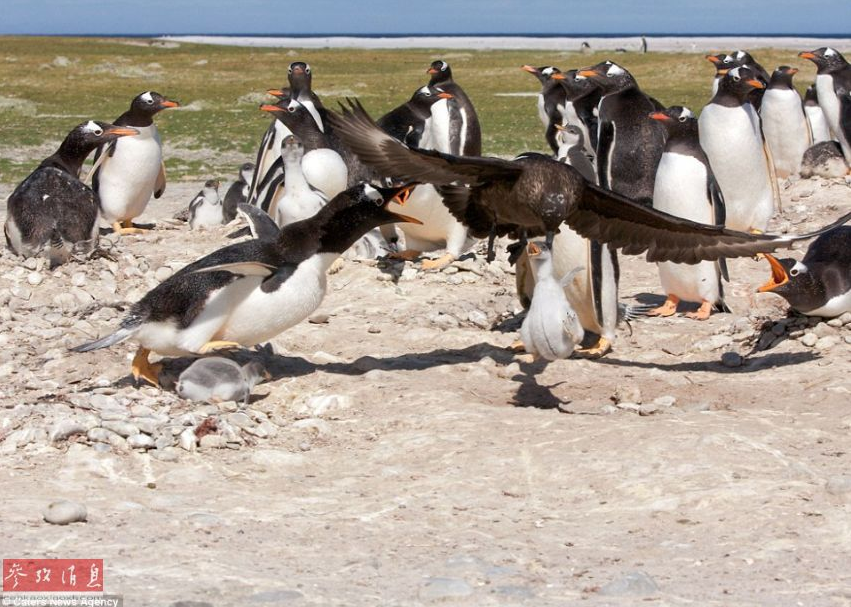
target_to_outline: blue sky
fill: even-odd
[[[0,0],[3,13],[0,34],[27,34],[268,33],[274,34],[321,33],[537,33],[560,34],[620,33],[713,33],[848,34],[851,29],[851,0],[600,0],[172,0]]]

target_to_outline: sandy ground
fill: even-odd
[[[204,36],[191,35],[187,36],[167,36],[160,39],[169,42],[181,42],[260,47],[307,48],[432,48],[478,50],[510,49],[527,50],[578,51],[583,42],[587,42],[593,50],[618,50],[637,51],[641,49],[641,38],[637,36],[625,37],[555,37],[491,36],[483,37],[467,36],[367,37],[326,36],[306,37],[268,37]],[[647,37],[648,50],[667,52],[703,52],[742,48],[782,48],[796,50],[832,46],[839,49],[846,49],[851,41],[847,38],[767,37],[753,36],[697,37],[672,36]]]
[[[769,276],[767,263],[733,259],[727,294],[733,314],[717,314],[703,324],[683,318],[639,319],[621,330],[613,353],[599,361],[572,359],[542,366],[506,351],[520,324],[512,276],[503,263],[464,262],[462,271],[431,274],[349,260],[331,277],[319,324],[304,322],[274,340],[273,351],[262,355],[274,379],[257,387],[247,414],[271,421],[267,429],[188,451],[167,443],[135,449],[120,436],[108,444],[87,438],[112,412],[137,424],[179,419],[188,427],[207,417],[232,420],[237,406],[188,404],[169,391],[133,387],[128,378],[131,344],[74,356],[64,348],[108,331],[122,315],[114,308],[135,300],[164,274],[222,245],[231,227],[196,233],[161,221],[187,203],[201,183],[173,184],[146,216],[161,223],[156,232],[115,242],[109,258],[69,264],[52,273],[36,264],[26,269],[5,250],[0,258],[0,449],[3,496],[0,549],[3,556],[105,558],[106,591],[125,595],[125,605],[196,607],[242,605],[701,605],[830,606],[851,604],[851,382],[851,323],[840,329],[808,319],[786,321],[785,301],[753,292]],[[787,212],[771,228],[805,231],[851,210],[851,190],[843,180],[792,183],[782,192]],[[621,298],[628,303],[660,303],[657,270],[639,258],[622,258]],[[42,521],[43,508],[58,498],[85,504],[89,522],[60,527]],[[829,338],[814,349],[801,342],[802,329]],[[719,363],[723,352],[739,352],[744,364],[730,368]],[[189,361],[166,360],[166,385]],[[65,437],[56,428],[70,419],[83,426]],[[0,185],[2,201],[13,185]],[[261,353],[240,352],[239,361]]]

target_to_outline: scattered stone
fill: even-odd
[[[27,278],[27,283],[33,286],[37,286],[41,284],[44,279],[43,275],[39,272],[34,271],[29,274]]]
[[[371,334],[379,334],[381,333],[381,329],[379,327],[375,326],[371,326],[366,330]]]
[[[66,500],[50,503],[43,513],[44,520],[49,523],[59,525],[65,525],[76,522],[87,522],[87,510],[84,505]]]
[[[104,421],[101,425],[105,428],[112,431],[122,437],[126,438],[132,435],[139,434],[139,428],[129,422],[117,421]]]
[[[187,451],[194,451],[197,444],[197,439],[194,427],[187,427],[180,434],[178,443],[181,448]]]
[[[295,413],[303,417],[321,417],[347,409],[351,408],[353,401],[351,397],[347,395],[341,395],[331,394],[329,395],[317,395],[308,398],[294,408]]]
[[[818,337],[814,334],[810,332],[806,332],[800,340],[802,344],[808,347],[814,347],[818,341]]]
[[[676,397],[668,395],[656,397],[651,403],[656,406],[661,408],[665,408],[673,406],[677,401]]]
[[[227,447],[227,441],[225,437],[217,434],[207,434],[200,439],[199,443],[200,449],[219,449]]]
[[[638,412],[640,416],[648,416],[657,413],[660,409],[660,407],[654,403],[650,403],[646,404],[639,405]]]
[[[469,312],[468,315],[468,319],[471,323],[480,328],[485,329],[491,329],[491,323],[486,314],[480,310],[476,309]]]
[[[85,434],[87,430],[86,426],[75,420],[66,419],[58,422],[53,426],[49,434],[50,440],[52,442],[58,442],[66,440],[72,435],[81,434]]]
[[[154,277],[158,282],[162,282],[166,280],[173,275],[173,271],[171,267],[165,266],[160,266],[155,272]]]
[[[154,441],[148,434],[134,434],[127,437],[127,443],[129,447],[136,449],[150,449],[154,447]]]
[[[435,578],[429,578],[419,592],[419,598],[427,600],[436,600],[465,597],[473,594],[473,589],[466,581],[456,578],[446,578],[439,577]]]
[[[514,362],[506,366],[498,368],[497,375],[502,378],[512,378],[521,372],[519,364]]]
[[[598,594],[608,596],[650,596],[656,594],[659,590],[657,585],[653,579],[645,573],[640,571],[634,571],[628,573],[617,579],[610,582],[599,589]]]
[[[325,324],[329,322],[329,315],[324,313],[315,313],[308,318],[308,322],[314,324]]]
[[[610,399],[616,403],[628,402],[635,403],[642,403],[642,397],[640,389],[636,384],[626,384],[624,385],[618,385]]]
[[[825,488],[828,493],[834,496],[845,498],[847,500],[851,501],[851,475],[845,474],[844,475],[836,476],[829,478],[826,483]]]
[[[812,332],[816,337],[820,338],[830,336],[836,334],[835,330],[825,322],[820,322],[813,328]]]
[[[832,336],[826,336],[819,339],[818,340],[815,345],[815,349],[822,351],[824,350],[828,350],[838,344],[838,337],[830,335]]]
[[[735,352],[729,351],[722,354],[721,359],[721,364],[726,367],[730,368],[734,368],[742,366],[744,360],[742,356]]]
[[[71,284],[76,287],[81,287],[85,286],[87,279],[85,273],[81,272],[75,272],[71,277]]]

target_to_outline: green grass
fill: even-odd
[[[73,126],[87,119],[112,120],[122,113],[135,95],[150,88],[201,111],[164,111],[157,120],[163,140],[193,151],[191,159],[166,158],[171,178],[230,177],[239,162],[251,159],[270,119],[256,108],[264,90],[286,84],[286,65],[299,58],[311,64],[314,86],[328,107],[335,108],[345,95],[356,94],[375,117],[408,99],[414,90],[428,80],[425,71],[432,60],[444,57],[452,66],[454,75],[475,103],[482,124],[485,154],[510,155],[526,150],[546,150],[534,97],[503,97],[495,93],[537,92],[540,88],[534,77],[518,69],[522,64],[556,65],[564,69],[589,65],[610,57],[633,72],[644,90],[666,104],[686,105],[697,111],[708,101],[713,68],[700,54],[661,53],[635,54],[600,53],[592,54],[534,51],[384,50],[320,49],[316,50],[264,49],[187,44],[167,49],[139,40],[17,37],[0,37],[0,181],[18,181],[27,175],[41,158],[33,147],[48,142],[58,143]],[[782,63],[802,68],[796,82],[802,91],[814,78],[813,65],[789,50],[756,50],[755,55],[769,71]],[[68,58],[69,65],[55,65],[56,57]]]

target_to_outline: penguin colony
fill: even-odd
[[[278,101],[259,107],[274,117],[262,140],[254,163],[245,163],[223,197],[217,180],[208,181],[183,214],[192,229],[245,220],[249,238],[223,247],[185,267],[136,302],[114,332],[73,349],[82,353],[130,340],[139,345],[131,367],[134,378],[159,386],[160,365],[150,363],[148,354],[194,356],[263,343],[306,318],[323,301],[330,264],[357,243],[368,242],[356,252],[414,260],[424,251],[446,250],[442,258],[422,261],[423,269],[443,268],[483,238],[491,261],[496,237],[510,237],[510,261],[517,264],[517,293],[528,312],[517,346],[548,360],[570,357],[588,333],[593,337],[582,353],[595,358],[610,352],[617,322],[636,314],[672,316],[682,301],[699,305],[688,317],[701,320],[725,308],[722,281],[729,279],[724,258],[763,255],[771,266],[771,280],[758,290],[780,294],[799,312],[832,317],[851,310],[851,228],[842,227],[851,213],[811,234],[777,236],[764,233],[779,203],[776,176],[796,175],[811,144],[835,139],[846,159],[851,159],[851,67],[837,50],[825,48],[799,54],[817,65],[816,83],[802,100],[791,83],[796,70],[780,65],[771,76],[745,51],[706,56],[716,67],[711,99],[698,118],[687,107],[665,106],[642,91],[627,68],[610,61],[565,72],[553,66],[522,66],[542,84],[537,109],[553,156],[528,152],[509,160],[482,156],[482,133],[472,101],[454,79],[448,62],[436,60],[426,70],[430,79],[403,104],[375,121],[356,99],[337,112],[327,109],[312,89],[311,66],[301,61],[289,65],[287,86],[269,91]],[[5,230],[7,246],[21,257],[45,255],[53,266],[95,252],[101,221],[123,236],[143,232],[132,222],[166,186],[161,140],[153,118],[180,103],[146,90],[112,123],[88,121],[72,129],[57,152],[42,162],[10,195]],[[666,303],[651,310],[628,309],[618,302],[618,249],[657,262]],[[816,236],[802,261],[774,258],[773,251]],[[233,392],[245,399],[260,375],[235,368]],[[211,360],[197,379],[181,378],[181,389],[203,389],[221,361]],[[83,163],[95,151],[90,185],[81,178]]]

